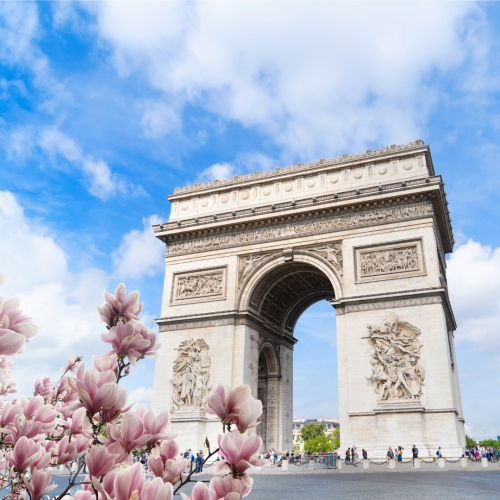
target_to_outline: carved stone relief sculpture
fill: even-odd
[[[368,281],[373,281],[399,278],[423,275],[426,273],[422,239],[415,239],[367,247],[358,247],[354,249],[355,271],[357,283]]]
[[[421,396],[425,378],[425,371],[420,362],[420,349],[422,345],[417,338],[421,333],[420,329],[404,321],[399,320],[396,314],[392,313],[378,326],[368,326],[368,341],[373,348],[371,359],[372,372],[371,376],[366,378],[373,386],[379,400],[416,400]]]
[[[361,255],[361,275],[363,276],[387,273],[396,271],[419,270],[419,261],[416,245],[410,246],[396,248],[380,251],[366,252]]]
[[[195,339],[191,338],[182,342],[177,350],[178,354],[174,364],[173,372],[174,376],[171,382],[172,388],[171,413],[177,413],[182,408],[187,410],[190,408],[205,408],[213,386],[210,382],[210,376],[211,360],[209,354],[209,348],[204,339]]]
[[[308,250],[319,255],[324,258],[334,266],[341,276],[343,275],[343,267],[342,244],[327,244],[313,248],[309,248]]]
[[[238,277],[238,287],[242,287],[241,286],[245,279],[253,270],[259,264],[263,261],[271,256],[270,252],[265,254],[255,255],[251,255],[245,256],[240,258],[239,262]]]
[[[226,277],[227,267],[215,268],[199,271],[175,274],[173,278],[172,288],[171,303],[179,303],[198,302],[202,301],[224,299],[226,294]]]

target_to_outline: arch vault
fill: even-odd
[[[200,449],[206,434],[212,443],[219,429],[216,421],[203,410],[214,384],[249,384],[263,404],[262,424],[257,428],[266,448],[292,450],[294,328],[302,312],[318,300],[329,300],[337,317],[338,375],[342,449],[353,444],[368,449],[372,456],[383,456],[388,445],[418,446],[423,456],[439,445],[450,456],[460,456],[465,437],[453,337],[456,326],[448,297],[445,254],[452,251],[454,241],[442,179],[435,175],[429,148],[418,141],[405,145],[329,160],[177,189],[168,197],[172,204],[170,221],[153,227],[157,237],[166,243],[166,274],[161,317],[157,320],[162,345],[156,367],[153,397],[154,410],[168,409],[180,435],[180,448]]]

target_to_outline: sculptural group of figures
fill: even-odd
[[[361,275],[367,275],[397,271],[418,269],[418,254],[415,246],[403,248],[367,253],[361,255]]]
[[[197,275],[179,278],[177,285],[177,298],[191,298],[212,295],[217,295],[222,293],[223,279],[222,273],[215,273],[217,274]]]
[[[171,381],[173,392],[170,411],[173,413],[177,412],[181,407],[198,407],[203,408],[207,406],[207,401],[212,389],[212,384],[210,384],[210,373],[211,361],[209,355],[209,347],[203,339],[194,340],[192,338],[182,342],[178,349],[178,355],[174,363],[174,377]]]
[[[383,321],[381,326],[374,327],[368,326],[369,337],[368,341],[372,346],[374,351],[370,362],[372,366],[372,373],[370,377],[366,377],[373,385],[380,400],[397,399],[418,399],[422,392],[426,372],[420,362],[420,351],[421,345],[417,337],[422,332],[418,328],[401,320],[393,313]]]

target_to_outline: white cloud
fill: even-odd
[[[88,175],[90,182],[87,188],[90,193],[99,198],[105,200],[119,192],[125,192],[126,190],[125,184],[118,175],[113,175],[107,164],[102,160],[85,159],[82,164],[82,170]]]
[[[135,71],[143,73],[154,88],[164,91],[169,99],[201,106],[227,119],[261,130],[292,153],[320,155],[362,149],[369,140],[384,144],[413,140],[419,136],[426,119],[441,90],[432,83],[433,75],[452,72],[477,54],[477,37],[469,35],[480,22],[475,14],[480,10],[474,3],[434,2],[365,3],[347,2],[174,2],[138,2],[125,4],[109,1],[90,6],[97,16],[98,33],[113,47],[113,59],[120,74],[126,76]]]
[[[164,222],[158,215],[152,215],[148,218],[143,218],[144,230],[133,230],[123,236],[120,246],[113,254],[113,272],[118,280],[124,280],[128,278],[141,278],[145,276],[153,276],[164,269],[164,244],[154,236],[152,225]]]
[[[152,397],[153,390],[152,387],[139,387],[135,389],[130,391],[129,390],[128,404],[134,403],[134,409],[143,404],[144,404],[148,407],[151,407]]]
[[[468,343],[476,348],[488,353],[500,351],[500,247],[494,250],[470,239],[465,244],[457,248],[449,260],[447,273],[451,300],[458,325],[456,336],[457,343]]]
[[[141,120],[141,124],[147,137],[154,138],[162,137],[176,130],[180,131],[182,124],[180,116],[178,111],[175,107],[161,101],[147,100],[142,103],[140,107],[143,111],[143,115]]]
[[[102,291],[117,285],[117,279],[102,269],[89,267],[78,273],[72,272],[68,266],[68,258],[52,233],[45,227],[27,217],[13,194],[7,191],[0,191],[0,253],[0,271],[6,275],[7,280],[1,291],[4,297],[19,296],[25,313],[32,317],[34,322],[40,329],[39,333],[28,345],[24,355],[14,359],[13,374],[21,395],[31,394],[33,383],[37,376],[58,376],[58,369],[63,366],[68,354],[82,354],[89,365],[93,354],[99,355],[108,350],[108,346],[101,342],[99,336],[104,330],[103,324],[99,323],[96,306],[103,303]],[[144,275],[150,276],[164,269],[164,265],[159,266],[162,245],[148,229],[149,225],[158,221],[157,215],[144,221],[145,231],[132,231],[123,238],[119,254],[123,257],[118,268],[128,270],[128,275],[139,279]],[[140,261],[133,269],[127,269],[127,264],[133,265],[134,254]],[[153,328],[150,314],[145,313],[144,320]],[[135,378],[135,385],[145,382]]]
[[[203,170],[198,176],[198,182],[210,182],[214,180],[223,180],[231,178],[233,176],[234,166],[229,163],[217,163]]]
[[[89,192],[93,195],[103,200],[106,200],[121,192],[126,192],[130,190],[125,181],[118,174],[113,174],[107,163],[102,160],[96,160],[88,155],[84,155],[79,146],[75,143],[73,139],[54,127],[49,127],[41,130],[38,140],[38,145],[46,152],[54,156],[60,155],[69,161],[75,164],[84,172],[85,176],[84,184]],[[135,186],[133,192],[135,194],[141,194],[145,193],[142,186]]]

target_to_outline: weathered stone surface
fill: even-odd
[[[214,444],[220,424],[203,410],[210,386],[249,384],[255,397],[263,400],[263,422],[257,429],[267,447],[283,451],[292,450],[293,369],[294,327],[302,312],[317,300],[329,300],[335,309],[337,326],[338,375],[342,450],[353,444],[368,451],[371,457],[385,456],[388,446],[400,445],[409,449],[416,443],[421,457],[432,456],[440,445],[445,457],[460,456],[464,439],[463,418],[453,340],[455,323],[447,291],[445,253],[453,249],[453,236],[441,178],[434,174],[429,148],[418,141],[406,147],[383,148],[380,153],[346,157],[340,161],[327,161],[177,191],[170,198],[174,206],[170,222],[155,226],[156,236],[166,242],[166,273],[160,325],[160,349],[156,367],[153,401],[154,410],[173,409],[174,424],[180,432],[180,448],[200,449],[206,434]],[[194,360],[204,352],[203,374]],[[199,354],[189,342],[204,342]]]

